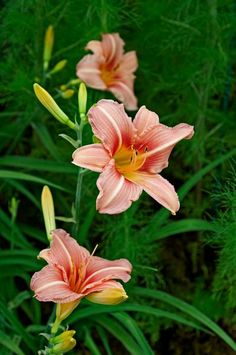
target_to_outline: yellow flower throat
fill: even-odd
[[[147,148],[145,148],[143,152],[138,151],[140,150],[135,149],[133,145],[130,145],[132,146],[128,148],[123,146],[119,150],[115,155],[114,157],[116,166],[116,168],[120,173],[124,175],[127,173],[131,173],[140,169],[144,164],[146,160],[146,156]]]

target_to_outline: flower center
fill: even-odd
[[[85,266],[86,265],[82,264],[79,269],[76,269],[73,263],[73,267],[70,273],[69,281],[70,289],[78,293],[81,285],[84,280],[85,274]]]
[[[128,148],[123,146],[121,148],[116,154],[114,158],[115,160],[116,168],[120,173],[124,175],[127,173],[133,172],[138,170],[142,167],[146,160],[146,153],[147,149],[145,147],[144,151],[140,151],[134,148],[133,144],[132,146]]]
[[[114,80],[115,75],[115,71],[111,69],[110,70],[104,65],[100,67],[101,73],[101,75],[100,73],[102,79],[106,85],[107,87],[111,85]]]

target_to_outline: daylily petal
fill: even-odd
[[[137,135],[140,137],[149,131],[155,126],[158,124],[159,124],[159,118],[157,114],[147,109],[146,106],[142,106],[137,112],[133,121],[134,126],[137,130]]]
[[[77,243],[75,239],[71,238],[70,235],[61,229],[57,229],[52,232],[52,240],[50,249],[46,249],[41,251],[39,255],[40,258],[44,258],[48,263],[53,265],[56,264],[63,266],[67,274],[68,275],[74,268],[78,268],[82,261],[86,260],[90,255],[88,251]]]
[[[129,75],[134,73],[136,70],[138,66],[137,56],[135,51],[131,51],[124,54],[121,59],[119,67],[117,71],[119,73],[125,73]]]
[[[102,213],[114,214],[122,212],[129,208],[132,202],[138,199],[142,191],[141,187],[127,180],[115,169],[115,165],[114,160],[111,160],[104,170],[100,175],[97,181],[97,186],[100,192],[97,198],[97,203],[96,205],[99,212]]]
[[[75,150],[73,154],[73,159],[72,163],[81,167],[83,167],[96,172],[101,172],[102,170],[109,161],[111,158],[108,152],[104,148],[102,144],[90,144],[92,145],[87,145],[82,147]]]
[[[101,100],[89,110],[88,114],[89,120],[93,130],[93,132],[102,142],[104,146],[110,153],[113,156],[116,151],[120,148],[122,144],[128,147],[132,142],[134,134],[134,129],[132,123],[131,118],[125,113],[123,105],[116,102],[112,100]]]
[[[159,124],[155,126],[150,130],[143,134],[140,138],[138,136],[136,145],[137,149],[146,150],[146,161],[143,166],[141,170],[153,173],[158,173],[163,169],[168,166],[168,162],[169,156],[176,143],[183,139],[189,139],[193,136],[194,132],[193,127],[187,124],[182,123],[174,127],[168,127],[162,124]]]
[[[87,55],[77,64],[76,71],[76,75],[90,87],[96,89],[105,90],[106,86],[104,82],[101,77],[100,65],[102,64],[103,59],[94,55]]]
[[[86,277],[90,277],[92,275],[96,272],[102,270],[113,267],[119,273],[116,273],[118,279],[120,279],[125,282],[127,282],[130,278],[128,274],[132,271],[132,266],[130,262],[126,259],[124,259],[108,260],[100,257],[94,256],[90,259],[90,260],[87,266],[87,268]],[[121,270],[121,272],[118,271]]]
[[[105,280],[119,279],[124,282],[128,282],[130,278],[130,274],[132,270],[132,266],[128,260],[124,259],[120,259],[112,261],[107,260],[99,257],[93,256],[88,263],[86,273],[86,277],[85,281],[83,285],[83,289],[89,287],[93,287],[93,285],[101,282]]]
[[[120,37],[118,33],[114,33],[112,34],[103,34],[102,39],[102,41],[103,53],[106,59],[106,63],[108,67],[112,68],[117,66],[117,65],[120,61],[122,57],[123,52],[124,42]]]
[[[127,175],[127,179],[128,179],[139,185],[147,193],[159,203],[166,208],[171,211],[172,214],[174,214],[178,211],[180,206],[178,196],[175,191],[174,186],[172,185],[165,179],[159,174],[153,175],[143,172],[136,172],[131,174]]]
[[[78,299],[82,297],[82,295],[75,293],[71,291],[68,284],[63,279],[62,273],[60,269],[51,265],[47,265],[40,271],[35,273],[32,277],[30,287],[35,293],[35,297],[40,301],[45,301],[43,302],[52,301],[57,303],[64,302],[70,302],[74,300]]]
[[[100,287],[100,289],[98,285],[96,291],[93,290],[93,292],[88,294],[86,297],[88,300],[94,303],[108,305],[115,305],[125,301],[128,297],[122,285],[119,283],[115,281],[107,281],[109,282],[104,282]]]
[[[101,41],[93,40],[91,41],[89,41],[85,48],[86,50],[90,50],[96,55],[100,57],[104,56],[103,55],[103,50],[102,46]]]
[[[126,78],[126,80],[116,79],[109,87],[109,89],[118,100],[124,103],[125,107],[129,110],[136,110],[137,108],[137,99],[135,95],[134,96],[133,84],[134,78]]]

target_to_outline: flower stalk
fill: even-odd
[[[85,83],[81,83],[79,88],[78,95],[78,105],[80,118],[80,122],[79,129],[77,132],[78,147],[83,145],[82,144],[83,129],[86,123],[88,122],[86,114],[87,106],[87,91]],[[78,234],[80,220],[80,213],[81,195],[83,179],[83,176],[84,170],[80,168],[78,172],[76,188],[75,205],[75,214],[74,218],[75,220],[74,231],[74,235]]]

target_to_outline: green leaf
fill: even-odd
[[[201,219],[186,219],[178,221],[174,222],[171,222],[166,225],[161,227],[155,234],[146,236],[145,240],[147,243],[152,241],[166,238],[174,235],[188,232],[199,231],[211,231],[215,232],[216,228],[213,224],[207,221],[205,221]]]
[[[10,180],[6,180],[7,183],[11,185],[17,190],[19,191],[27,197],[28,197],[29,200],[34,203],[34,204],[39,210],[41,207],[39,202],[31,192],[22,184],[17,181],[9,179]]]
[[[27,224],[19,224],[19,226],[22,232],[26,235],[45,244],[46,245],[48,244],[48,240],[45,232],[31,226]]]
[[[195,174],[179,189],[178,194],[181,201],[187,194],[202,178],[205,175],[211,171],[216,167],[221,164],[228,159],[229,159],[235,155],[236,153],[236,147],[229,152],[229,153],[222,156],[216,159],[209,164],[205,167],[203,168]]]
[[[102,355],[102,354],[94,341],[88,328],[86,329],[85,338],[85,344],[89,350],[90,350],[91,354],[96,355]]]
[[[17,333],[18,334],[22,337],[22,341],[24,341],[27,346],[35,353],[35,348],[34,344],[33,337],[28,334],[23,326],[14,314],[8,309],[4,303],[0,300],[0,312],[7,321]]]
[[[109,344],[107,334],[103,328],[99,326],[97,326],[96,329],[98,334],[99,334],[101,342],[102,342],[107,354],[108,355],[113,355],[112,352],[112,351]]]
[[[127,331],[130,332],[139,345],[142,350],[143,354],[148,355],[152,355],[154,354],[143,333],[138,326],[134,319],[131,318],[127,313],[123,312],[124,313],[118,313],[118,312],[113,314],[113,317],[119,320],[122,324],[124,328],[127,328]]]
[[[204,176],[211,171],[216,167],[221,164],[228,159],[232,157],[236,154],[236,149],[232,149],[229,153],[222,156],[216,159],[205,167],[200,170],[195,174],[178,190],[178,195],[181,202],[183,199],[187,194],[203,177]],[[149,221],[148,226],[145,227],[140,230],[139,234],[142,235],[148,236],[156,233],[158,227],[164,223],[168,218],[170,214],[170,212],[163,208],[153,216]]]
[[[3,237],[10,242],[11,242],[11,233],[12,229],[15,235],[15,242],[14,240],[15,245],[16,245],[22,248],[27,248],[32,249],[32,247],[30,243],[29,243],[21,232],[21,231],[16,224],[12,224],[12,222],[8,215],[4,213],[4,211],[0,209],[0,224],[2,237]]]
[[[55,188],[65,191],[67,191],[67,189],[63,188],[63,187],[53,183],[45,179],[39,178],[35,176],[29,174],[18,172],[6,170],[1,170],[0,173],[0,178],[7,179],[12,179],[28,181],[38,183],[44,185],[49,185]]]
[[[10,166],[16,168],[22,168],[30,170],[46,171],[49,172],[67,174],[76,174],[78,170],[78,168],[69,162],[68,163],[64,162],[46,159],[38,159],[29,157],[21,156],[7,156],[0,158],[0,166]]]
[[[81,307],[80,312],[76,312],[72,314],[70,318],[70,322],[74,322],[88,317],[93,317],[100,314],[106,313],[110,313],[122,311],[139,312],[149,314],[154,316],[158,318],[167,318],[172,320],[197,329],[207,331],[207,330],[194,321],[188,320],[181,316],[171,312],[159,309],[154,308],[149,306],[134,304],[121,304],[123,305],[112,306],[92,305],[88,307],[82,308]]]
[[[1,344],[6,348],[8,349],[15,354],[20,355],[25,355],[18,346],[19,345],[15,344],[12,340],[12,336],[11,338],[5,333],[3,333],[0,329],[0,344]]]
[[[10,311],[11,310],[20,306],[22,303],[23,302],[28,299],[32,298],[32,296],[30,292],[28,291],[23,291],[19,293],[18,293],[15,298],[8,303],[8,307]]]
[[[110,317],[109,318],[105,317],[98,317],[100,318],[96,319],[96,323],[100,324],[102,326],[115,337],[120,341],[129,352],[130,354],[135,355],[143,355],[142,349],[139,346],[125,328],[118,323],[118,322],[114,320]]]
[[[2,250],[4,251],[0,251],[0,270],[1,268],[4,275],[4,268],[6,271],[8,267],[14,265],[16,272],[16,276],[18,271],[18,267],[19,269],[20,267],[21,271],[34,271],[39,268],[40,264],[41,263],[37,262],[36,255],[37,257],[37,251],[29,250]]]
[[[208,328],[222,339],[234,350],[236,350],[236,344],[232,338],[220,327],[213,321],[201,312],[191,305],[165,292],[159,291],[143,288],[136,287],[132,291],[137,295],[145,297],[149,297],[157,299],[174,307],[182,311]]]
[[[33,126],[39,137],[42,143],[46,149],[55,160],[60,161],[61,159],[61,157],[58,149],[52,138],[46,125],[40,122],[34,122]]]

